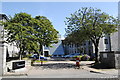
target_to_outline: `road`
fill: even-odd
[[[88,69],[84,69],[84,65],[85,67],[88,62],[87,63],[85,62],[81,62],[81,67],[80,69],[76,69],[75,66],[75,62],[73,61],[50,61],[45,63],[41,66],[41,65],[37,63],[36,62],[34,66],[28,66],[27,65],[26,70],[22,70],[28,75],[16,76],[5,76],[8,77],[23,78],[116,78],[118,77],[117,74],[108,74],[93,72],[89,71]]]
[[[35,69],[37,70],[31,71],[29,72],[28,77],[31,78],[114,78],[118,76],[103,74],[97,73],[93,73],[89,71],[82,69],[65,69],[51,70],[39,70],[39,68]]]

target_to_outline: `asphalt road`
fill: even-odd
[[[115,78],[119,77],[115,74],[108,74],[93,72],[83,68],[83,66],[87,66],[85,65],[90,63],[92,62],[81,62],[81,67],[80,69],[76,69],[75,64],[75,62],[73,61],[50,61],[45,63],[43,63],[45,64],[41,66],[41,65],[37,63],[33,66],[27,66],[25,70],[22,71],[26,73],[24,74],[28,74],[26,75],[10,76],[3,76],[5,77],[12,78],[16,77],[14,78]],[[18,72],[20,72],[19,70]]]
[[[65,69],[51,70],[43,69],[45,70],[39,70],[39,68],[36,69],[35,68],[33,72],[32,70],[28,73],[28,77],[31,78],[114,78],[118,76],[104,74],[91,72],[83,69]]]
[[[31,69],[30,71],[29,69],[28,76],[28,77],[33,78],[116,78],[119,76],[112,74],[105,74],[101,73],[91,72],[88,70],[82,68],[83,65],[84,67],[86,63],[81,63],[81,67],[80,69],[76,69],[75,64],[75,62],[71,61],[65,61],[67,62],[63,61],[58,61],[60,62],[51,62],[47,63],[42,66],[38,65],[33,66]]]

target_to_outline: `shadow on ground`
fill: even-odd
[[[94,63],[93,65],[92,63],[90,67],[89,65],[89,67],[97,69],[113,69],[113,67],[109,67],[108,65],[99,63]]]
[[[33,67],[38,67],[38,66],[43,69],[76,69],[76,65],[75,64],[65,63],[50,63],[48,64],[44,64],[42,65],[38,64],[34,64]],[[80,66],[82,66],[81,64]]]

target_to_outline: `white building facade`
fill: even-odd
[[[86,41],[80,45],[79,43],[74,44],[76,43],[67,43],[67,42],[63,40],[63,45],[65,54],[68,55],[66,54],[78,53],[91,55],[93,52],[93,45],[91,41]]]
[[[120,26],[117,26],[117,29],[118,31],[110,34],[110,36],[106,35],[106,36],[100,39],[99,48],[99,52],[104,51],[120,51],[120,27],[119,29]],[[118,4],[118,17],[120,20],[120,1]],[[107,43],[106,44],[106,42],[107,42]]]
[[[4,26],[0,25],[0,76],[4,75],[7,71],[7,56],[11,57],[15,56],[14,55],[14,53],[18,53],[19,50],[18,49],[16,46],[17,45],[11,44],[9,44],[5,43],[6,38],[4,37],[6,33],[5,34]],[[3,21],[4,22],[8,20],[8,17],[4,14],[0,14],[0,21]],[[7,55],[7,54],[8,54],[9,55]]]

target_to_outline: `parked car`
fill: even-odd
[[[63,56],[63,58],[69,58],[70,56],[71,55],[67,55]]]
[[[47,60],[47,57],[41,56],[40,55],[40,59]]]
[[[74,53],[74,54],[69,57],[75,57],[80,55],[80,53]]]
[[[34,54],[28,58],[36,58],[36,59],[40,57],[36,54]]]
[[[34,54],[31,56],[29,57],[32,58],[39,59],[39,56]],[[40,59],[48,60],[47,59],[47,57],[41,56],[40,55]]]
[[[80,55],[80,53],[71,53],[73,54],[65,55],[64,58],[70,58]]]

